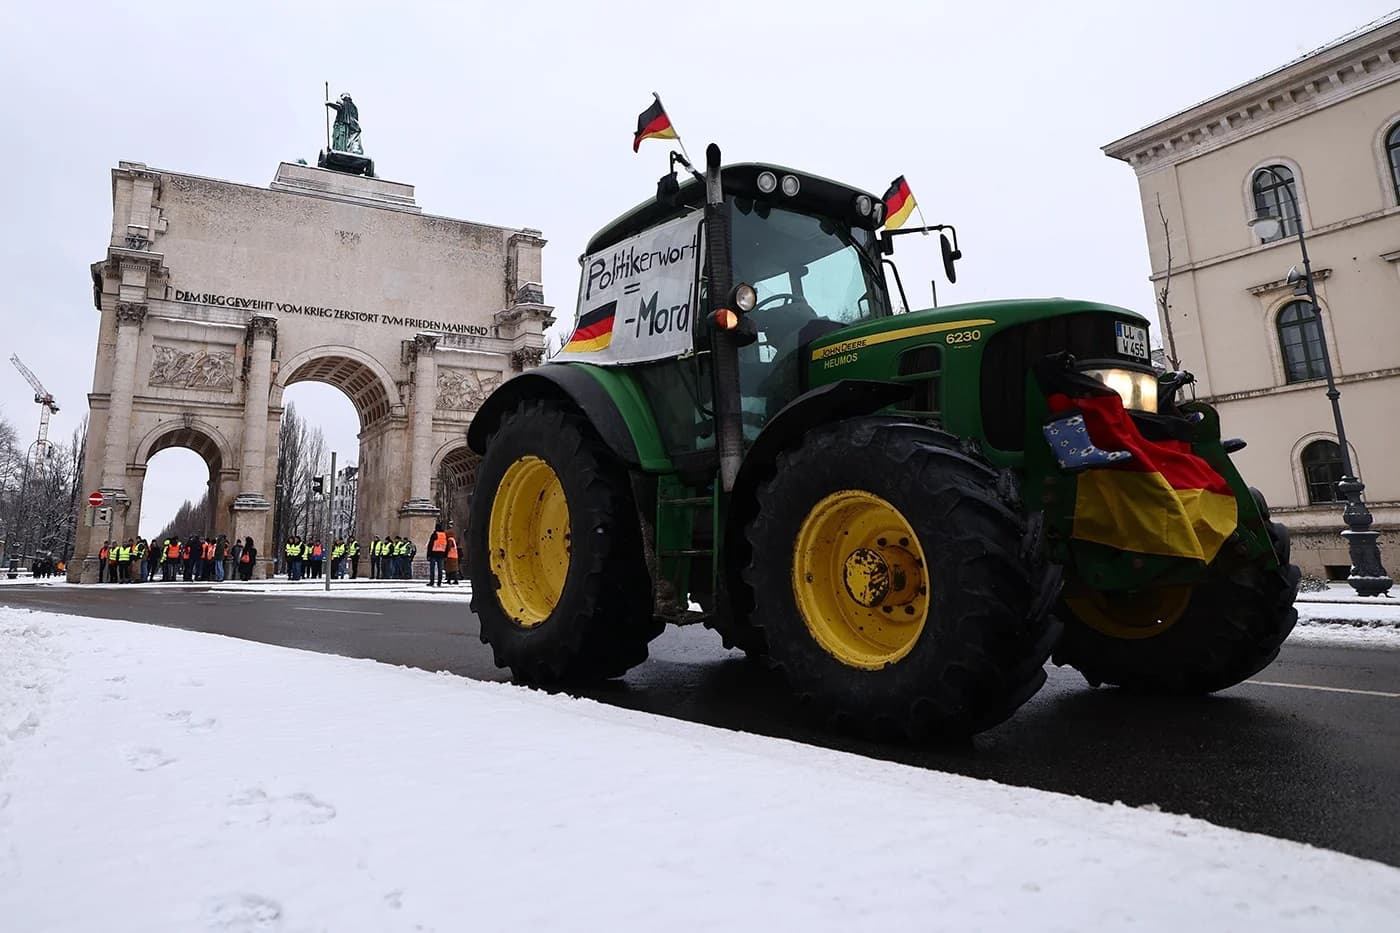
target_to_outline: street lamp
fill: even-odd
[[[1348,582],[1360,596],[1377,596],[1386,594],[1393,583],[1381,563],[1377,532],[1371,530],[1373,519],[1362,498],[1364,486],[1355,475],[1339,402],[1340,394],[1335,383],[1303,228],[1303,220],[1291,179],[1283,179],[1273,168],[1260,169],[1273,177],[1277,190],[1282,190],[1289,199],[1305,271],[1300,275],[1295,267],[1291,269],[1287,280],[1298,297],[1306,296],[1315,316],[1329,398],[1339,445],[1343,474],[1336,489],[1345,501],[1343,519],[1348,528],[1340,533],[1348,542],[1351,564]],[[1265,242],[1287,232],[1280,218],[1266,215],[1258,217],[1249,223],[1250,228]]]

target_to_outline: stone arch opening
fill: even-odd
[[[322,345],[297,353],[280,364],[269,398],[271,409],[283,409],[286,390],[293,385],[312,382],[330,386],[348,399],[358,418],[357,448],[352,453],[341,449],[336,472],[354,465],[353,474],[336,485],[328,518],[322,500],[306,503],[296,533],[308,535],[313,525],[320,527],[320,535],[330,540],[338,534],[353,535],[363,542],[398,530],[385,516],[393,515],[402,497],[397,490],[394,472],[401,458],[394,455],[402,444],[395,432],[401,432],[403,402],[394,379],[379,360],[352,346]],[[280,477],[281,440],[280,435],[270,451],[269,467]],[[292,529],[285,521],[273,530],[279,549]],[[274,494],[282,504],[295,497],[276,486],[280,479],[274,482]],[[313,465],[301,469],[305,482],[318,469]],[[330,466],[327,462],[320,467],[320,473]],[[300,514],[295,507],[284,511]]]
[[[377,361],[360,351],[350,347],[326,346],[306,351],[288,360],[281,366],[271,401],[273,407],[280,407],[282,394],[288,386],[301,382],[314,381],[328,384],[342,391],[351,401],[359,417],[361,430],[365,431],[403,407],[398,392],[391,376]]]
[[[468,525],[471,496],[474,488],[480,457],[468,448],[464,440],[457,440],[443,446],[434,457],[433,480],[434,503],[440,510],[441,518],[453,522],[460,540],[465,536]]]
[[[151,460],[166,451],[176,449],[188,450],[203,461],[208,471],[206,487],[207,506],[196,527],[180,529],[178,534],[202,536],[233,533],[228,517],[228,506],[237,491],[237,471],[226,440],[216,427],[187,415],[160,423],[140,441],[134,460],[134,467],[140,478],[139,490],[132,505],[139,519],[135,533],[148,538],[158,535],[175,513],[165,514],[168,507],[179,508],[180,503],[161,501],[162,513],[147,515],[143,510],[158,493],[150,488],[147,481]]]

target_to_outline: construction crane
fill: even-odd
[[[41,452],[41,456],[46,456],[49,450],[48,431],[51,415],[59,412],[59,406],[55,403],[53,395],[47,391],[37,377],[15,354],[9,359],[30,384],[35,393],[34,402],[42,406],[38,437],[36,445]]]

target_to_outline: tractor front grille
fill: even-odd
[[[983,353],[981,376],[981,407],[984,433],[990,446],[1007,451],[1018,451],[1024,448],[1027,379],[1032,365],[1047,355],[1066,351],[1081,360],[1123,358],[1116,350],[1115,323],[1120,317],[1104,311],[1089,311],[1038,320],[1002,331],[991,337]]]

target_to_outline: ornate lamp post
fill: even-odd
[[[1324,370],[1340,452],[1343,475],[1336,488],[1344,500],[1343,519],[1348,528],[1340,533],[1348,542],[1351,564],[1348,582],[1360,596],[1377,596],[1386,594],[1393,585],[1381,562],[1377,532],[1371,530],[1373,519],[1362,498],[1364,486],[1355,475],[1339,402],[1340,392],[1336,387],[1306,244],[1301,213],[1291,179],[1283,179],[1271,168],[1264,168],[1288,199],[1297,228],[1296,232],[1303,261],[1303,273],[1299,275],[1295,266],[1289,273],[1288,283],[1294,286],[1294,294],[1307,297],[1315,317]],[[1252,220],[1248,226],[1265,242],[1274,239],[1284,229],[1281,218],[1265,215]]]

